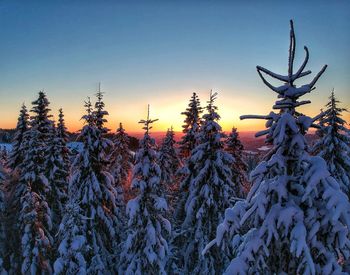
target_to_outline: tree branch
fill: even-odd
[[[324,65],[320,72],[318,73],[309,85],[310,85],[310,88],[313,88],[316,83],[321,76],[324,72],[326,69],[328,65]]]
[[[266,86],[268,86],[270,89],[279,94],[281,94],[285,91],[280,91],[274,86],[267,81],[263,76],[260,71],[260,69],[258,65],[257,67],[257,71],[260,77]]]
[[[309,74],[312,72],[310,71],[305,72],[302,76],[301,74],[305,68],[306,64],[307,65],[309,58],[309,52],[307,47],[305,46],[304,45],[304,49],[306,53],[306,54],[305,58],[301,66],[295,75],[293,76],[292,81],[293,81],[307,74]]]
[[[240,115],[240,120],[249,119],[272,119],[272,117],[271,116],[257,115],[242,115],[241,117]]]
[[[290,82],[288,83],[292,84],[293,68],[294,59],[295,55],[295,44],[296,44],[295,40],[295,36],[293,22],[294,21],[290,20],[290,28],[291,26],[290,35],[290,45],[289,50],[288,73]]]

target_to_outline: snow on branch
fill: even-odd
[[[296,74],[292,77],[292,81],[293,81],[299,78],[309,74],[312,72],[309,70],[305,72],[302,71],[304,70],[307,63],[309,59],[309,52],[307,47],[305,46],[304,45],[304,49],[306,53],[306,55],[304,61],[299,69]]]
[[[324,72],[326,69],[328,65],[324,65],[322,69],[320,71],[315,77],[309,85],[311,90],[312,87],[313,88],[316,83],[321,76]]]
[[[257,66],[258,71],[262,71],[267,74],[274,78],[275,78],[281,81],[287,82],[289,79],[289,77],[287,76],[282,75],[274,73],[271,71],[263,67],[259,66]]]
[[[260,132],[255,133],[255,137],[258,137],[266,135],[270,132],[270,129],[265,129],[267,130],[258,131]]]
[[[296,46],[294,29],[293,22],[294,21],[290,20],[290,29],[291,27],[290,34],[290,43],[289,52],[288,69],[288,75],[289,79],[291,79],[293,74],[293,66],[295,55],[295,46]]]
[[[304,100],[306,101],[302,101],[295,103],[295,107],[301,106],[302,105],[309,104],[312,102],[309,100]]]
[[[276,87],[269,83],[263,76],[260,71],[262,70],[266,70],[266,71],[270,72],[262,67],[258,66],[257,67],[257,71],[260,77],[266,86],[267,86],[272,90],[279,94],[283,94],[287,89],[287,87],[281,86],[285,88],[277,87]],[[275,76],[276,79],[277,77],[277,74],[274,74]],[[270,75],[272,76],[272,71]],[[279,78],[281,76],[279,75],[278,75]]]
[[[264,120],[272,119],[272,116],[268,115],[267,116],[265,115],[242,115],[241,117],[240,115],[240,120],[249,119],[266,119]]]

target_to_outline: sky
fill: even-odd
[[[72,131],[79,130],[83,124],[81,117],[84,113],[83,103],[87,96],[93,97],[97,90],[99,81],[105,96],[106,109],[109,113],[107,126],[114,131],[121,121],[129,132],[140,132],[142,126],[137,122],[146,116],[148,103],[151,107],[151,117],[160,119],[154,126],[154,131],[163,131],[172,126],[180,132],[184,117],[180,114],[186,108],[192,92],[198,92],[203,106],[205,105],[211,89],[219,93],[217,103],[223,129],[228,130],[234,125],[241,131],[255,131],[264,128],[264,122],[252,120],[239,121],[239,116],[243,114],[268,114],[277,96],[261,82],[256,70],[257,64],[282,74],[286,74],[289,42],[289,20],[294,19],[297,45],[296,64],[302,62],[304,55],[303,46],[307,45],[310,52],[310,60],[307,68],[314,73],[300,84],[308,83],[324,64],[330,65],[316,85],[317,89],[305,97],[313,103],[300,109],[309,116],[316,115],[326,102],[332,87],[345,107],[350,107],[350,1],[160,1],[0,1],[0,128],[15,128],[20,107],[23,102],[30,108],[31,103],[36,97],[39,90],[44,90],[48,96],[53,115],[57,118],[57,111],[61,106],[65,112],[68,129]],[[350,115],[346,114],[345,119],[350,122]]]

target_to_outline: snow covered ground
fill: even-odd
[[[267,151],[271,149],[271,147],[265,145],[260,147],[257,149],[260,151]]]

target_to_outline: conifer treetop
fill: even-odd
[[[321,113],[325,113],[325,116],[329,111],[330,115],[338,116],[341,116],[341,113],[344,112],[348,112],[348,109],[346,108],[339,107],[337,106],[341,103],[340,102],[335,96],[334,88],[333,88],[329,97],[329,101],[326,105],[327,109],[328,108],[326,112],[323,112],[321,109]],[[340,124],[347,124],[345,120],[341,119],[338,121],[342,123]]]
[[[184,112],[180,113],[185,116],[184,124],[182,126],[183,130],[182,131],[184,134],[179,142],[180,146],[179,148],[181,157],[185,159],[189,157],[191,152],[198,143],[197,137],[197,133],[199,132],[201,121],[201,114],[203,109],[200,105],[200,101],[197,94],[194,92],[191,97],[188,106]]]
[[[217,98],[218,93],[216,92],[213,93],[212,89],[210,92],[209,100],[206,102],[208,103],[207,108],[206,106],[209,115],[213,115],[216,111],[218,108],[215,104],[214,106],[214,102]],[[218,120],[221,117],[217,117]],[[205,117],[205,116],[206,115],[202,116]]]
[[[41,121],[44,121],[49,118],[53,116],[48,113],[52,110],[48,108],[48,107],[50,103],[47,98],[46,93],[43,91],[39,91],[38,95],[39,95],[37,99],[36,100],[32,102],[33,108],[32,106],[31,112],[35,113],[35,116],[31,117],[33,119],[33,123],[37,123]]]
[[[101,92],[101,83],[99,83],[99,86],[98,91],[96,94],[97,102],[96,100],[95,106],[94,117],[96,125],[99,130],[103,130],[105,132],[109,131],[107,129],[103,127],[107,120],[103,117],[109,114],[108,113],[105,109],[104,111],[105,104],[103,101],[103,94],[105,94]]]
[[[57,133],[59,138],[66,143],[68,141],[68,137],[67,128],[65,124],[63,109],[61,108],[57,111],[59,111],[58,118],[57,129]]]
[[[58,120],[58,125],[61,125],[62,128],[63,126],[66,131],[66,129],[64,119],[63,109],[61,108],[57,111],[59,111]]]
[[[23,101],[20,112],[20,116],[26,117],[27,120],[28,118],[28,113],[27,108],[24,102]]]
[[[119,128],[117,128],[117,132],[124,132],[125,130],[123,127],[122,122],[119,123]]]
[[[186,114],[186,112],[187,110],[188,112],[191,108],[192,107],[193,107],[197,104],[195,103],[199,103],[199,99],[197,93],[195,92],[193,92],[191,98],[190,97],[190,102],[187,109],[185,112],[180,113],[182,114]]]
[[[184,134],[185,133],[186,133],[190,130],[189,127],[190,125],[192,128],[193,124],[196,124],[200,119],[200,115],[202,112],[202,107],[200,107],[200,101],[197,94],[194,91],[191,97],[189,105],[188,103],[188,107],[185,112],[181,112],[182,115],[186,115],[185,121],[185,125],[182,126]]]
[[[21,107],[16,127],[16,131],[13,140],[13,150],[11,151],[9,160],[8,164],[10,168],[15,169],[17,165],[19,165],[23,159],[23,155],[22,144],[24,140],[24,137],[25,133],[29,128],[29,115],[25,104],[23,103]]]
[[[328,66],[324,65],[323,67],[310,83],[297,87],[293,84],[296,79],[312,74],[310,70],[304,71],[309,59],[309,52],[307,47],[305,45],[306,56],[302,64],[295,74],[294,71],[294,64],[296,44],[293,22],[294,21],[290,20],[290,39],[288,63],[288,75],[283,75],[277,74],[260,66],[257,66],[257,72],[264,83],[272,90],[277,93],[280,100],[277,100],[273,108],[279,110],[283,109],[287,113],[299,115],[300,117],[299,121],[301,125],[304,134],[311,125],[311,127],[320,128],[313,123],[325,114],[322,113],[313,118],[306,117],[295,111],[295,108],[305,104],[309,104],[312,102],[308,100],[297,101],[299,98],[315,89],[315,85]],[[269,115],[244,115],[240,116],[240,120],[249,119],[263,119],[268,120],[267,125],[269,128],[278,115],[272,111]],[[262,72],[280,81],[284,82],[284,84],[278,87],[274,86],[266,80],[262,73]],[[260,131],[255,134],[256,137],[267,135],[271,132],[268,128],[267,130]],[[274,140],[278,142],[280,140],[268,137],[268,140]],[[286,115],[284,118],[288,124],[288,119]]]
[[[85,102],[84,100],[84,105],[86,112],[87,113],[83,115],[81,119],[85,120],[85,121],[89,126],[93,126],[94,124],[93,110],[91,100],[89,96]]]
[[[326,110],[321,112],[324,114],[320,119],[318,123],[320,128],[316,133],[320,138],[314,145],[312,149],[312,153],[321,157],[327,162],[327,166],[333,177],[336,178],[344,192],[350,197],[350,130],[346,127],[347,123],[342,117],[342,112],[347,111],[346,108],[339,107],[340,101],[335,96],[333,88],[330,95],[328,103],[326,105]]]
[[[311,70],[304,71],[309,59],[309,53],[308,48],[304,45],[304,49],[306,53],[305,59],[299,69],[294,73],[294,64],[296,44],[296,40],[294,30],[293,22],[294,21],[290,20],[290,43],[289,47],[288,68],[288,75],[283,75],[277,74],[271,71],[260,66],[257,66],[257,71],[264,84],[268,86],[270,89],[279,94],[279,97],[285,99],[282,100],[274,106],[274,109],[279,109],[287,107],[296,107],[301,105],[310,103],[310,101],[297,102],[285,102],[286,99],[296,100],[301,96],[313,90],[316,83],[327,67],[325,64],[323,67],[310,83],[297,87],[294,85],[294,81],[298,79],[307,75],[311,74]],[[274,86],[266,80],[262,73],[262,72],[280,81],[284,82],[284,84],[278,87]]]
[[[150,119],[150,106],[148,103],[147,114],[147,118],[146,120],[142,119],[137,123],[144,124],[144,127],[142,129],[146,131],[145,134],[148,135],[150,130],[152,129],[152,123],[153,123],[159,120],[160,119]]]

